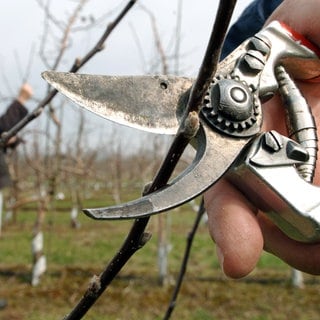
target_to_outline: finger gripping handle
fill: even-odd
[[[320,48],[315,44],[309,40],[304,36],[298,32],[293,29],[283,22],[280,22],[282,28],[287,31],[288,35],[290,36],[292,40],[300,44],[301,45],[306,47],[312,51],[320,58]],[[305,82],[320,82],[320,73],[319,75],[314,77],[315,78],[308,79],[304,79]]]

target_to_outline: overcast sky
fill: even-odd
[[[173,38],[177,17],[178,0],[141,0],[128,15],[108,40],[105,50],[93,58],[82,71],[88,73],[111,74],[140,74],[146,72],[155,58],[154,39],[149,16],[140,8],[139,4],[146,6],[157,18],[156,22],[163,45],[168,54],[172,54]],[[28,62],[32,62],[28,80],[34,88],[38,98],[43,98],[45,85],[39,74],[46,69],[38,56],[40,43],[44,30],[44,13],[36,0],[11,0],[9,1],[1,1],[0,10],[0,36],[1,40],[0,63],[0,90],[1,98],[14,95],[26,73]],[[191,77],[196,74],[205,50],[210,31],[212,27],[218,4],[218,0],[202,0],[196,1],[186,0],[182,2],[181,52],[180,72]],[[68,70],[75,58],[83,56],[101,35],[107,23],[112,20],[119,11],[127,2],[122,0],[90,0],[81,13],[83,17],[83,26],[87,23],[89,18],[98,19],[109,11],[115,14],[106,17],[99,25],[87,32],[78,32],[74,35],[64,62],[59,68],[62,72]],[[68,0],[53,0],[50,9],[55,17],[63,21],[69,16],[75,6],[80,1]],[[234,20],[250,1],[246,0],[239,0],[234,14]],[[35,54],[34,58],[30,60],[31,52]],[[37,0],[42,3],[47,0]],[[138,42],[141,46],[140,50]]]

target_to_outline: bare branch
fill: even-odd
[[[175,62],[174,69],[174,74],[179,74],[180,68],[179,64],[180,54],[181,35],[181,31],[182,13],[182,0],[178,0],[178,7],[177,12],[178,16],[177,17],[176,31],[175,38],[175,49],[174,53],[175,57],[174,62]]]
[[[53,65],[52,69],[55,70],[58,66],[65,51],[67,47],[67,44],[72,25],[74,24],[77,18],[83,7],[88,0],[82,0],[78,5],[72,16],[70,18],[65,29],[64,28],[64,33],[60,43],[60,48],[59,53],[54,64]]]
[[[18,70],[17,69],[17,73],[22,80],[23,77],[23,73],[22,69],[23,70],[21,62],[19,55],[18,55],[16,50],[14,50],[14,54],[15,64],[16,65]]]
[[[47,20],[52,22],[54,25],[62,30],[64,29],[64,28],[59,20],[56,19],[54,15],[52,15],[49,8],[50,8],[50,6],[51,0],[47,0],[45,4],[40,0],[36,0],[37,4],[38,2],[39,7],[43,9],[47,18]]]
[[[133,37],[138,49],[138,51],[142,64],[143,68],[146,64],[146,61],[142,47],[141,42],[133,25],[130,23],[129,25],[132,32]]]
[[[40,43],[40,56],[42,60],[42,61],[47,68],[50,68],[50,66],[49,62],[48,62],[45,54],[44,53],[45,43],[46,45],[48,34],[49,36],[49,19],[45,18],[44,21],[43,34]],[[47,8],[45,8],[44,11],[47,18]],[[40,2],[40,0],[36,0],[38,1],[39,4]]]
[[[151,24],[155,40],[155,45],[160,57],[162,68],[162,73],[164,74],[168,74],[168,65],[165,51],[162,44],[161,39],[156,22],[156,20],[154,14],[149,9],[144,6],[140,5],[141,9],[147,13],[151,21]]]
[[[209,81],[213,75],[218,63],[219,55],[235,4],[237,0],[221,0],[219,6],[218,14],[219,16],[214,26],[207,50],[206,55],[194,87],[193,100],[189,103],[186,115],[174,140],[156,176],[153,181],[145,192],[146,195],[166,185],[172,174],[185,148],[197,131],[199,124],[198,112],[205,93],[199,86]],[[95,277],[94,285],[89,286],[83,297],[78,304],[73,310],[64,320],[77,320],[81,319],[101,295],[134,253],[144,245],[151,235],[145,233],[145,229],[149,221],[149,217],[146,218],[137,219],[134,223],[128,235],[121,248],[108,265],[99,277]]]
[[[93,48],[81,59],[76,59],[74,63],[74,64],[70,70],[70,72],[76,72],[89,60],[97,53],[103,50],[105,42],[112,32],[117,25],[121,22],[124,17],[137,1],[138,0],[130,0],[126,6],[115,19],[115,20],[108,25],[105,32]]]
[[[216,17],[215,23],[211,34],[206,52],[196,80],[192,88],[189,99],[187,109],[187,114],[192,111],[199,112],[201,106],[204,98],[205,93],[210,85],[210,82],[216,70],[220,57],[222,46],[236,2],[236,0],[230,0],[226,1],[220,1],[219,8]]]
[[[183,260],[181,264],[180,272],[176,283],[176,286],[172,295],[168,308],[164,317],[164,320],[168,320],[171,316],[174,309],[176,305],[177,298],[185,275],[188,262],[191,250],[192,245],[194,238],[202,217],[205,212],[204,202],[202,197],[201,203],[198,210],[194,224],[191,230],[188,235],[187,240],[187,242],[184,255]]]
[[[28,82],[26,81],[28,80],[32,67],[33,61],[35,49],[35,44],[33,43],[30,50],[28,61],[24,74],[22,80],[23,80],[22,83]]]
[[[102,23],[107,19],[109,18],[117,12],[119,11],[122,6],[122,4],[118,4],[116,7],[108,11],[108,12],[97,18],[94,17],[90,15],[89,18],[87,18],[83,17],[83,20],[85,20],[89,19],[89,23],[84,24],[86,25],[78,26],[73,28],[73,32],[84,31],[82,30],[87,30],[96,26]]]

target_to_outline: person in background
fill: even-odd
[[[30,99],[33,93],[32,88],[27,82],[21,86],[17,98],[9,105],[7,109],[0,117],[0,135],[5,132],[9,130],[23,118],[27,115],[28,112],[24,104]],[[5,160],[5,149],[11,147],[11,148],[15,147],[19,140],[17,137],[12,137],[8,142],[4,149],[0,150],[0,190],[5,187],[10,185],[11,181],[7,166]]]
[[[226,275],[233,278],[240,278],[246,276],[255,268],[263,249],[277,256],[294,268],[312,274],[320,274],[320,244],[305,244],[290,239],[285,235],[237,189],[225,180],[221,180],[206,192],[204,196],[205,204],[207,210],[209,231],[216,244],[218,259],[223,270]],[[278,7],[275,1],[255,0],[240,18],[237,24],[241,30],[251,30],[249,23],[256,20],[257,16],[251,17],[251,11],[254,16],[256,8],[262,8],[267,5],[275,5],[275,9],[267,20],[266,24],[274,20],[282,21],[316,45],[320,48],[320,21],[319,17],[320,7],[320,0],[282,0]],[[274,129],[281,133],[286,134],[283,124],[285,124],[284,111],[278,96],[264,104],[264,131]],[[313,83],[301,82],[297,84],[311,107],[318,128],[320,128],[320,83]],[[314,184],[320,184],[320,170],[317,168],[314,180]],[[226,47],[226,52],[233,49]],[[240,31],[235,33],[238,37]],[[319,160],[316,167],[319,168]],[[246,37],[252,35],[247,33]],[[231,28],[230,35],[233,32]],[[229,40],[227,38],[226,46]],[[263,22],[262,18],[261,27]]]
[[[6,110],[0,117],[0,135],[5,132],[9,130],[23,118],[27,115],[28,111],[25,106],[26,101],[30,99],[33,94],[32,88],[27,82],[21,86],[17,98],[10,104]],[[0,149],[0,196],[2,200],[2,189],[10,185],[11,184],[11,180],[8,168],[5,157],[5,148],[14,148],[19,143],[19,139],[15,136],[8,140],[8,144],[2,149]],[[6,299],[0,299],[0,310],[6,307],[7,303]],[[0,209],[2,213],[2,208],[0,208]]]

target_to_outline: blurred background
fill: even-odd
[[[92,221],[81,213],[82,208],[106,206],[134,199],[140,195],[144,185],[152,179],[170,142],[170,137],[149,134],[117,125],[82,110],[58,94],[41,114],[19,133],[22,143],[12,150],[7,150],[6,157],[13,183],[11,187],[1,190],[0,239],[0,297],[7,300],[8,306],[0,312],[0,319],[62,319],[74,306],[81,297],[93,275],[99,274],[120,246],[131,226],[131,222],[106,222]],[[29,111],[34,110],[50,89],[41,77],[41,72],[48,70],[68,71],[76,59],[81,58],[91,49],[128,1],[74,0],[60,1],[38,0],[11,0],[0,5],[0,110],[4,111],[17,95],[22,84],[28,82],[35,92],[26,105]],[[290,268],[276,258],[266,254],[262,256],[256,271],[247,278],[239,281],[226,279],[219,268],[213,243],[208,235],[204,218],[195,237],[187,274],[173,319],[286,319],[291,316],[300,319],[318,319],[320,310],[318,278],[305,275],[296,283],[292,280]],[[106,41],[104,50],[95,55],[79,72],[83,73],[117,75],[160,74],[164,73],[195,77],[202,60],[216,13],[218,1],[201,0],[197,2],[177,0],[140,0],[131,10]],[[154,235],[150,243],[131,259],[128,265],[88,314],[85,319],[161,319],[169,301],[181,263],[187,235],[194,221],[199,204],[197,200],[169,213],[152,218],[149,228]],[[233,18],[233,22],[251,1],[239,0]],[[191,160],[192,150],[188,150],[177,169],[183,169]]]

